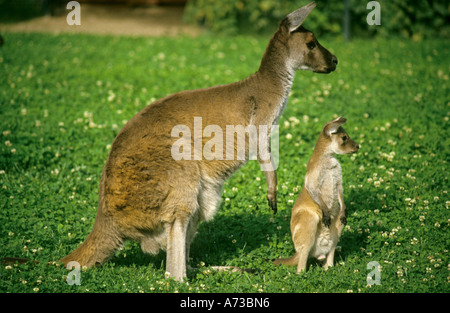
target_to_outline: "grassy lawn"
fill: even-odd
[[[414,42],[395,40],[355,40],[350,43],[322,38],[321,43],[339,58],[338,70],[328,76],[298,71],[287,107],[280,121],[280,162],[278,170],[278,213],[274,217],[267,205],[264,175],[256,161],[251,161],[234,175],[224,186],[221,208],[213,221],[201,224],[191,250],[191,265],[199,268],[188,273],[188,283],[178,283],[165,277],[165,253],[155,257],[143,254],[138,244],[130,242],[102,267],[81,271],[81,286],[66,284],[67,270],[61,265],[46,265],[47,261],[57,260],[69,253],[83,241],[92,228],[96,214],[100,176],[111,144],[123,124],[147,104],[170,93],[238,81],[256,71],[269,38],[238,37],[234,38],[201,37],[197,38],[136,38],[80,35],[54,35],[5,33],[5,46],[0,49],[0,258],[14,256],[40,261],[21,265],[0,265],[0,292],[355,292],[449,292],[450,205],[448,171],[450,137],[449,46],[443,39]],[[295,267],[274,267],[269,260],[292,255],[294,251],[289,228],[290,210],[303,185],[307,162],[323,124],[342,113],[348,120],[345,129],[362,148],[356,155],[339,157],[343,169],[344,191],[348,216],[335,259],[335,266],[326,272],[316,263],[312,263],[306,272],[297,276]],[[209,269],[209,265],[232,265],[254,269],[253,273],[218,273]],[[380,285],[368,285],[366,278],[373,269],[366,266],[374,260],[381,265]]]

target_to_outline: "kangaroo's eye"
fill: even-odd
[[[347,136],[343,136],[342,139],[344,142],[349,138]]]
[[[307,46],[309,50],[311,50],[315,48],[316,46],[315,42],[314,41],[310,41],[312,42],[307,43]]]

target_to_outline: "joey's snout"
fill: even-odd
[[[359,144],[358,145],[355,141],[353,148],[353,151],[350,153],[354,153],[358,152],[360,147]]]
[[[329,145],[331,153],[340,154],[350,154],[358,152],[359,148],[360,148],[359,144],[354,141],[347,133],[342,126],[347,120],[341,116],[330,122],[325,125],[322,131],[321,136],[326,139],[324,142],[328,147]]]
[[[342,137],[344,138],[346,137],[349,139],[345,140],[344,140],[343,144],[345,148],[347,154],[352,154],[358,152],[360,147],[359,144],[354,141],[346,134]]]

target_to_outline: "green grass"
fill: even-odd
[[[213,221],[201,224],[191,250],[192,264],[201,268],[188,272],[188,283],[178,283],[165,277],[165,253],[154,257],[144,254],[136,243],[129,243],[101,268],[86,269],[81,272],[81,286],[66,284],[67,271],[63,266],[45,265],[48,261],[60,259],[80,244],[91,230],[96,214],[99,180],[111,143],[124,123],[149,103],[170,93],[238,81],[256,71],[269,38],[136,38],[78,35],[54,35],[5,33],[5,44],[0,50],[0,257],[10,256],[27,258],[42,262],[19,265],[0,265],[0,292],[341,292],[449,292],[449,184],[448,180],[450,99],[449,94],[449,46],[444,40],[429,40],[420,42],[375,40],[345,42],[322,39],[322,44],[334,52],[339,60],[338,70],[328,76],[298,71],[287,108],[280,120],[280,164],[278,170],[278,215],[272,216],[265,199],[265,179],[256,161],[251,161],[225,183],[221,207]],[[292,255],[294,251],[289,228],[290,210],[304,182],[305,167],[323,124],[342,113],[348,119],[345,129],[361,146],[360,152],[351,156],[338,156],[343,169],[344,193],[348,211],[348,223],[343,232],[335,259],[335,266],[326,272],[315,262],[304,273],[297,276],[295,268],[275,267],[268,260]],[[366,264],[375,260],[382,266],[381,285],[368,286],[366,278],[370,271]],[[255,269],[254,273],[219,273],[209,270],[208,265],[231,265]]]

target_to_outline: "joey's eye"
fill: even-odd
[[[344,135],[342,138],[343,141],[345,142],[348,138],[348,137]]]
[[[315,42],[314,41],[310,41],[312,42],[307,43],[307,46],[309,50],[311,50],[315,48],[316,46]]]

